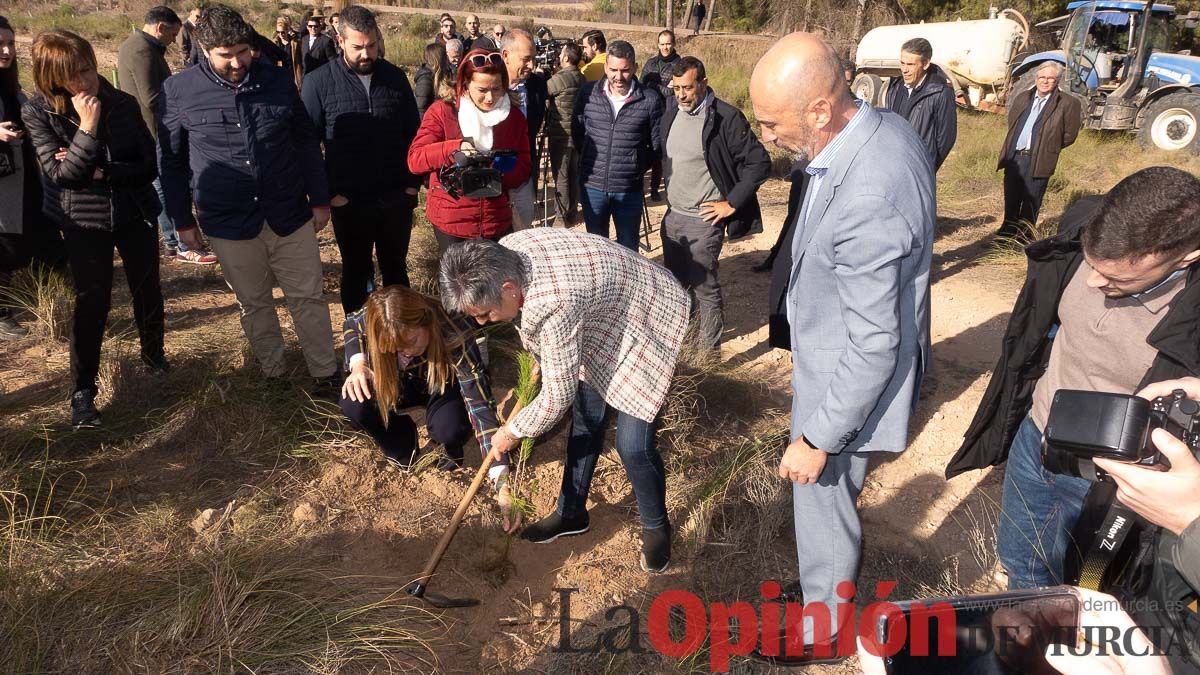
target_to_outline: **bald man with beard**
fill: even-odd
[[[804,603],[825,603],[832,614],[845,598],[836,592],[841,582],[855,582],[860,555],[861,527],[856,505],[873,452],[897,453],[905,449],[910,415],[916,403],[920,381],[930,357],[929,314],[929,271],[936,210],[932,164],[921,140],[903,118],[853,98],[845,83],[841,61],[830,45],[807,33],[794,33],[778,41],[755,66],[749,91],[763,139],[810,161],[805,170],[810,176],[790,242],[793,260],[785,299],[793,358],[791,440],[780,460],[778,474],[792,482],[800,583]],[[836,626],[809,619],[801,626],[785,626],[777,649],[765,643],[757,655],[786,663],[823,663],[855,652],[854,629],[839,640]]]

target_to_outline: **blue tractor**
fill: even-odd
[[[1198,22],[1196,11],[1179,21],[1173,6],[1136,1],[1086,0],[1068,3],[1068,15],[1038,25],[1058,27],[1062,32],[1061,49],[1031,54],[1012,70],[1010,93],[1032,88],[1039,64],[1054,60],[1066,68],[1059,88],[1081,99],[1085,128],[1135,131],[1143,145],[1169,151],[1200,152],[1200,57],[1169,51],[1179,22],[1190,28]]]

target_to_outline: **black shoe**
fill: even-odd
[[[149,374],[153,376],[159,377],[167,375],[171,371],[171,366],[164,356],[160,355],[156,357],[148,357],[143,354],[142,360]]]
[[[751,271],[758,273],[769,272],[773,266],[773,260],[769,258],[751,267]]]
[[[311,397],[337,402],[340,400],[343,381],[339,374],[335,373],[336,374],[325,377],[315,378],[313,388],[311,392]]]
[[[461,458],[455,459],[447,455],[442,455],[438,461],[437,468],[441,471],[447,471],[445,472],[455,471],[463,467],[463,459]]]
[[[640,561],[641,569],[649,573],[663,573],[669,567],[671,547],[671,527],[669,523],[661,527],[652,529],[642,529],[642,551]]]
[[[798,655],[787,655],[787,630],[781,630],[778,640],[778,649],[780,654],[776,656],[768,656],[763,654],[757,648],[750,653],[751,658],[767,662],[773,665],[794,666],[803,666],[838,663],[845,660],[849,657],[838,654],[838,640],[836,636],[829,644],[828,649],[822,649],[819,656],[815,651],[812,645],[805,645],[803,653]]]
[[[560,537],[582,534],[589,530],[589,519],[586,513],[579,517],[567,521],[555,511],[545,518],[526,527],[521,534],[522,539],[535,543],[549,543]]]
[[[8,315],[0,316],[0,340],[15,340],[23,338],[29,334],[28,330],[22,327]]]
[[[99,427],[102,421],[94,403],[96,392],[91,389],[82,389],[73,393],[71,400],[72,426],[74,430]]]

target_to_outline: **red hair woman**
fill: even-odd
[[[526,118],[509,98],[507,69],[498,53],[477,49],[468,53],[459,64],[454,98],[438,100],[429,107],[409,151],[408,166],[414,174],[430,174],[426,218],[435,228],[435,235],[442,250],[457,241],[478,238],[497,240],[512,229],[511,208],[506,194],[484,199],[451,196],[439,180],[438,172],[453,163],[453,154],[461,150],[467,153],[507,150],[516,152],[516,164],[502,174],[502,186],[505,191],[517,188],[529,178],[532,164],[529,148]]]

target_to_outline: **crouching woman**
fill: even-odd
[[[371,436],[390,463],[407,467],[418,449],[417,427],[411,417],[400,410],[424,404],[426,426],[431,439],[445,448],[446,454],[438,466],[449,470],[463,465],[463,448],[472,429],[485,458],[491,449],[491,439],[498,426],[495,403],[487,371],[476,342],[476,328],[468,318],[451,319],[437,301],[404,286],[394,285],[372,292],[363,308],[346,316],[344,327],[345,357],[348,375],[342,389],[340,408],[353,425]],[[519,524],[519,514],[513,514],[508,479],[507,457],[489,470],[489,477],[494,484],[506,531],[514,531]]]

